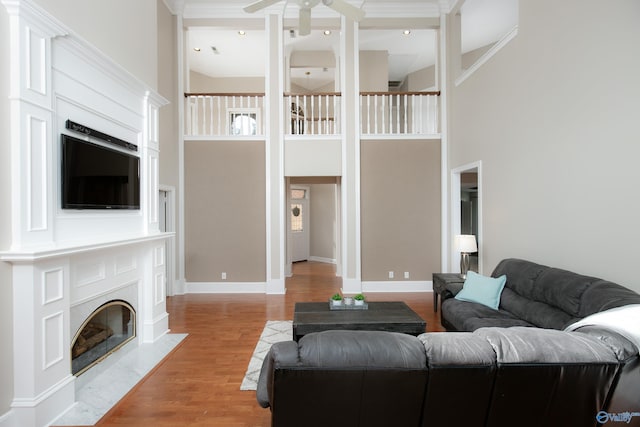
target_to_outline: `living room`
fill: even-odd
[[[634,77],[640,61],[636,52],[638,5],[630,1],[615,2],[615,7],[604,8],[594,1],[553,1],[519,1],[518,35],[465,80],[459,82],[454,59],[448,55],[445,95],[448,126],[446,130],[447,154],[442,173],[446,181],[452,180],[451,171],[481,165],[480,183],[482,194],[480,271],[488,275],[502,258],[517,257],[611,280],[639,292],[640,288],[632,261],[635,214],[639,205],[634,184],[638,176],[634,162],[640,153],[635,134],[640,89]],[[39,1],[40,5],[172,103],[159,109],[160,141],[159,183],[180,192],[178,105],[183,101],[176,88],[179,74],[172,51],[160,47],[175,46],[177,19],[163,2],[147,1],[133,5],[123,2],[93,5]],[[15,208],[12,204],[12,168],[11,144],[2,144],[3,177],[0,192],[2,219],[1,243],[3,251],[10,251]],[[5,342],[13,341],[14,314],[11,265],[0,264],[3,301],[1,338]],[[452,204],[448,185],[442,201],[446,214],[443,220],[440,261],[435,265],[444,271],[455,271],[458,266],[452,254]],[[277,281],[277,289],[285,286],[285,269],[278,242],[266,249],[265,281]],[[6,141],[11,140],[9,61],[2,68],[2,133]],[[0,353],[2,384],[12,384],[14,359],[12,346],[5,346]],[[2,58],[10,58],[8,12],[2,7]],[[354,249],[344,274],[357,288],[360,261]],[[3,387],[0,396],[0,414],[10,414],[14,394],[12,387]],[[266,304],[269,318],[283,318],[287,310],[269,307],[276,297],[250,296]],[[184,263],[177,255],[175,280],[177,290],[185,282]],[[444,21],[451,32],[456,26],[450,15]],[[180,233],[179,205],[175,230]],[[239,10],[246,3],[234,2]]]

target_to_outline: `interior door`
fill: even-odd
[[[305,261],[309,259],[309,247],[310,243],[309,238],[309,201],[306,197],[297,199],[292,199],[290,203],[290,218],[292,254],[292,262]]]

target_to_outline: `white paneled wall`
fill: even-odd
[[[168,332],[168,315],[166,311],[166,263],[165,242],[172,234],[159,232],[158,196],[159,192],[159,109],[167,101],[83,40],[72,34],[54,18],[32,2],[2,0],[9,13],[11,65],[12,227],[12,248],[0,255],[1,260],[12,263],[13,280],[14,394],[11,413],[2,418],[17,426],[46,426],[75,403],[75,378],[71,373],[71,340],[84,320],[101,305],[113,299],[123,299],[133,306],[137,314],[137,343],[153,342]],[[94,143],[106,143],[66,129],[64,124],[68,119],[137,145],[141,168],[141,209],[129,211],[62,210],[60,200],[60,133],[68,133]]]

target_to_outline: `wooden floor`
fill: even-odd
[[[195,294],[170,297],[167,301],[171,332],[190,334],[177,348],[106,415],[96,426],[138,426],[161,427],[192,426],[270,426],[270,411],[257,406],[254,391],[241,391],[240,386],[249,361],[266,320],[289,320],[293,318],[294,303],[300,301],[325,301],[341,288],[341,279],[335,277],[334,265],[313,262],[295,263],[293,276],[286,281],[287,295],[245,295]],[[438,316],[433,311],[432,293],[398,293],[394,294],[370,294],[366,297],[371,301],[403,300],[427,322],[427,331],[442,331]]]

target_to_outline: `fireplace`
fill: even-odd
[[[13,58],[11,80],[12,95],[9,106],[11,113],[10,145],[12,154],[10,187],[12,204],[10,248],[0,254],[0,261],[11,263],[13,380],[3,383],[3,399],[13,397],[9,418],[0,415],[0,425],[48,426],[65,410],[75,406],[82,385],[92,378],[91,370],[79,374],[129,340],[120,353],[158,342],[169,331],[165,295],[167,282],[166,243],[174,234],[160,232],[159,188],[160,148],[159,109],[169,102],[75,33],[33,1],[5,1],[8,22],[6,47]],[[60,133],[69,134],[100,145],[109,143],[66,128],[66,120],[78,121],[89,128],[136,144],[141,186],[140,208],[102,211],[63,209],[61,171],[62,147]],[[90,320],[100,307],[105,312]]]
[[[95,310],[83,323],[73,338],[71,349],[72,369],[72,374],[78,376],[135,338],[136,334],[135,319],[135,311],[132,306],[125,301],[119,300],[114,300],[106,303]]]

